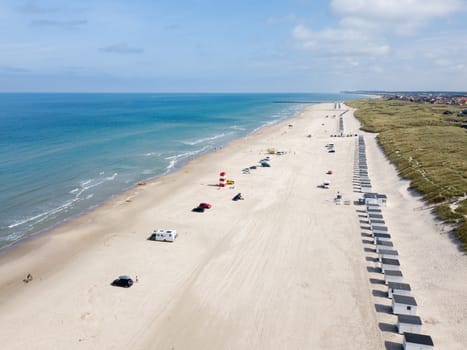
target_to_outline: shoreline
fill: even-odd
[[[0,314],[1,340],[10,349],[28,348],[32,344],[38,349],[60,348],[79,349],[123,348],[238,349],[295,348],[343,349],[351,341],[353,347],[361,349],[385,349],[385,341],[400,343],[402,336],[382,330],[379,324],[394,324],[394,316],[379,312],[377,305],[386,305],[388,301],[372,282],[374,263],[368,256],[355,205],[335,205],[332,199],[337,190],[351,203],[362,195],[351,190],[356,137],[331,138],[337,127],[336,111],[330,103],[311,106],[303,113],[229,143],[224,148],[190,160],[182,169],[120,195],[89,213],[15,250],[13,254],[0,255]],[[420,203],[406,191],[407,183],[402,181],[376,145],[375,135],[363,133],[367,141],[368,163],[375,191],[388,194],[389,202],[383,213],[400,254],[402,269],[420,304],[419,313],[438,347],[460,350],[467,339],[467,331],[463,329],[467,304],[462,297],[467,289],[461,277],[467,272],[464,256],[459,254],[447,237],[441,237],[430,213],[413,211]],[[271,156],[272,168],[259,168],[246,175],[240,170],[263,158],[269,146],[288,153]],[[154,228],[176,229],[179,236],[174,243],[151,242],[146,239]],[[139,282],[129,289],[110,287],[109,283],[119,274],[138,275]],[[344,115],[344,130],[359,132],[359,124],[351,110]],[[235,181],[234,189],[216,187],[219,170]],[[193,213],[189,210],[199,202],[213,203],[213,207],[204,213]],[[331,190],[319,189],[317,185],[330,178]],[[336,153],[329,154],[324,147],[329,141],[335,144]],[[230,198],[239,191],[246,199],[235,203]],[[20,281],[30,272],[35,279],[27,284]],[[134,196],[133,203],[124,202],[128,196]],[[328,169],[333,169],[333,175],[325,175]],[[423,232],[423,239],[413,240]]]
[[[204,151],[184,159],[169,169],[167,169],[162,173],[154,177],[142,180],[148,184],[152,183],[163,177],[164,177],[182,170],[187,164],[198,157],[202,157],[223,148],[228,146],[232,142],[254,135],[262,129],[271,127],[286,121],[297,117],[306,111],[310,106],[327,102],[305,102],[302,110],[282,119],[264,124],[252,130],[245,135],[230,139],[216,146],[212,149]],[[6,245],[0,247],[0,257],[13,249],[15,249],[22,244],[48,234],[71,222],[96,210],[107,203],[112,201],[117,197],[123,196],[127,193],[137,190],[140,186],[137,184],[127,189],[124,189],[108,197],[86,209],[80,213],[77,213],[65,219],[39,231]]]

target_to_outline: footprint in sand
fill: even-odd
[[[82,314],[80,318],[82,319],[80,320],[85,320],[91,317],[93,315],[89,312],[86,312]]]

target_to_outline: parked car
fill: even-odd
[[[130,277],[126,275],[121,275],[123,276],[120,276],[111,283],[112,286],[115,286],[127,288],[131,287],[133,285],[133,281]]]
[[[200,203],[198,207],[200,207],[206,209],[210,209],[212,207],[211,204],[203,202],[201,203]]]

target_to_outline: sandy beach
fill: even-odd
[[[258,131],[209,154],[193,159],[180,170],[118,196],[91,212],[61,226],[49,233],[28,241],[0,255],[0,340],[3,349],[384,349],[399,349],[403,338],[393,330],[397,318],[386,310],[391,301],[382,294],[387,288],[374,281],[382,278],[373,268],[378,266],[371,246],[362,231],[355,201],[362,195],[353,191],[352,180],[357,137],[330,138],[337,133],[339,111],[328,103],[313,105],[296,117]],[[388,195],[388,207],[382,211],[400,256],[401,268],[419,305],[418,312],[424,323],[423,332],[432,336],[436,349],[462,350],[467,346],[467,257],[434,218],[419,199],[407,191],[408,183],[400,179],[377,145],[375,135],[361,132],[351,109],[344,117],[344,132],[365,135],[370,176],[375,190]],[[157,228],[176,229],[179,236],[174,243],[148,241],[151,232]],[[253,165],[266,156],[269,146],[286,154],[271,156],[271,168],[257,168],[244,175],[242,169]],[[138,282],[128,289],[109,286],[113,279],[122,274],[138,277]],[[224,188],[217,187],[220,170],[236,183]],[[212,208],[202,213],[190,212],[200,202],[212,203]],[[333,200],[338,190],[351,205],[336,205]],[[325,146],[332,141],[337,153],[327,153]],[[245,199],[235,202],[230,199],[240,191]],[[331,181],[330,189],[317,188],[324,181]],[[29,272],[34,278],[29,284],[22,281]]]

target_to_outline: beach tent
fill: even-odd
[[[239,193],[235,195],[232,199],[234,201],[242,200],[244,199],[241,194],[242,193]]]
[[[266,161],[261,161],[261,163],[260,163],[262,167],[271,167],[270,163],[269,163]]]
[[[404,350],[433,350],[434,348],[434,344],[432,338],[428,335],[427,335],[405,332],[404,335],[404,340],[403,342]]]
[[[397,325],[398,333],[402,334],[407,332],[410,333],[420,333],[421,331],[422,321],[420,317],[419,316],[407,315],[398,315],[398,320]]]

